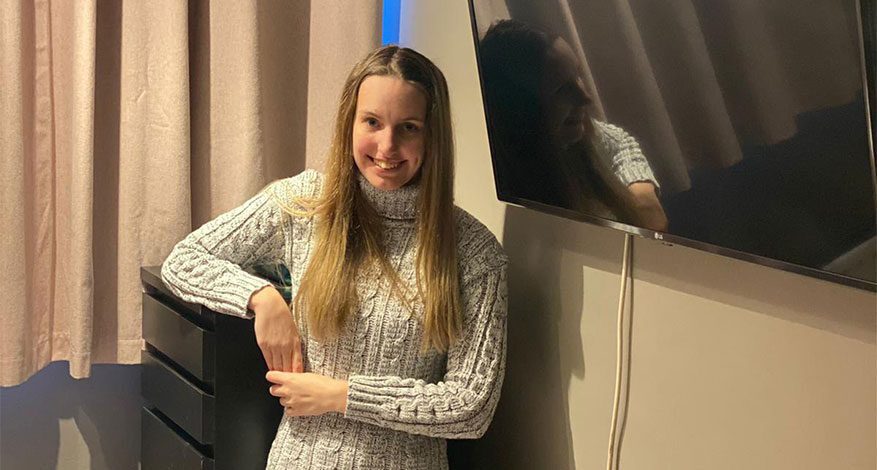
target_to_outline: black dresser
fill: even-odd
[[[264,378],[267,368],[255,340],[252,321],[213,312],[205,307],[185,302],[172,294],[160,280],[160,267],[145,267],[140,270],[143,287],[143,336],[146,342],[141,375],[141,392],[145,403],[142,412],[142,433],[141,468],[145,470],[170,469],[261,470],[265,468],[268,452],[283,411],[276,398],[268,393],[269,384]]]

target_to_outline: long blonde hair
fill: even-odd
[[[428,98],[425,128],[425,147],[420,174],[416,177],[420,185],[417,220],[416,293],[423,304],[423,347],[445,351],[459,335],[462,323],[459,291],[453,199],[454,149],[447,84],[441,71],[426,57],[408,48],[388,46],[375,50],[353,68],[343,87],[321,195],[314,201],[299,201],[315,218],[315,249],[291,308],[299,315],[306,311],[310,331],[319,341],[337,336],[357,306],[356,273],[369,263],[376,263],[390,279],[395,294],[410,307],[410,300],[397,274],[390,264],[381,241],[381,222],[359,187],[352,149],[352,133],[359,89],[365,78],[373,75],[397,77],[420,88]]]

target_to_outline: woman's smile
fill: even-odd
[[[362,81],[358,94],[352,144],[354,161],[359,171],[373,187],[383,190],[398,189],[413,180],[420,170],[425,146],[426,96],[420,88],[396,77],[373,75]]]
[[[375,164],[377,166],[381,169],[387,171],[398,169],[405,161],[394,161],[379,159],[374,158],[370,157]]]

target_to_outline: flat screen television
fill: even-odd
[[[768,0],[674,0],[662,2],[643,0],[469,0],[471,18],[498,198],[507,202],[652,238],[705,250],[869,290],[877,290],[877,236],[874,147],[875,8],[873,0]]]

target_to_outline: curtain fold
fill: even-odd
[[[0,239],[0,289],[8,294],[0,318],[0,386],[18,385],[51,361],[68,360],[72,377],[88,377],[92,363],[139,363],[142,345],[139,267],[160,264],[177,241],[204,222],[242,202],[270,181],[304,170],[311,130],[325,143],[325,125],[305,126],[310,119],[332,122],[339,85],[354,62],[380,42],[380,1],[334,0],[312,10],[310,1],[208,0],[131,2],[113,0],[70,2],[35,0],[10,3],[0,10],[0,104],[0,173],[0,214],[5,233]]]
[[[34,232],[26,217],[32,210],[33,200],[27,197],[26,180],[34,172],[29,168],[34,162],[25,159],[26,147],[24,136],[29,131],[21,117],[25,110],[34,107],[31,102],[33,82],[21,80],[23,75],[33,75],[31,62],[23,59],[21,52],[24,47],[32,42],[33,31],[20,21],[21,16],[31,15],[32,5],[23,5],[16,2],[0,9],[0,103],[3,110],[0,114],[0,179],[0,220],[4,227],[4,234],[0,238],[0,271],[0,286],[6,293],[18,293],[9,296],[4,303],[3,321],[14,312],[27,312],[33,304],[28,293],[28,281],[33,271],[38,271],[42,267],[27,262],[27,253],[44,238],[43,234]],[[0,384],[14,383],[19,369],[28,367],[33,348],[28,348],[28,334],[20,329],[11,331],[4,327],[0,331]]]
[[[347,74],[354,63],[350,58],[361,56],[380,45],[380,33],[382,13],[382,0],[368,0],[359,2],[340,1],[328,2],[320,2],[318,8],[312,8],[310,19],[311,28],[310,39],[311,44],[322,44],[317,48],[311,48],[308,64],[307,162],[308,168],[320,168],[333,132],[336,109],[341,89]],[[334,34],[326,33],[334,30]]]
[[[51,341],[61,350],[66,350],[72,375],[81,376],[87,373],[91,360],[91,347],[94,307],[94,283],[91,259],[91,249],[93,245],[94,134],[95,35],[96,5],[94,1],[72,2],[40,2],[38,4],[38,14],[47,16],[45,42],[36,47],[47,47],[51,53],[49,64],[41,64],[50,71],[52,84],[52,143],[54,158],[54,209],[56,261],[54,265],[54,287],[52,335],[39,331],[38,342]],[[38,286],[41,280],[33,279],[33,285]],[[61,83],[60,77],[69,78],[65,83]]]
[[[99,70],[100,74],[114,79],[109,83],[118,89],[118,109],[108,109],[108,126],[98,129],[98,135],[110,139],[102,168],[116,178],[96,179],[95,203],[106,207],[108,216],[97,219],[95,232],[100,241],[93,246],[95,275],[102,280],[94,286],[103,307],[94,313],[96,362],[135,363],[139,361],[140,331],[139,266],[161,263],[161,249],[174,238],[176,230],[185,229],[190,189],[187,168],[190,159],[189,78],[186,3],[174,0],[161,0],[146,2],[120,2],[117,6],[121,15],[112,17],[113,24],[120,24],[120,31],[107,40],[119,38],[118,67],[111,70]]]

